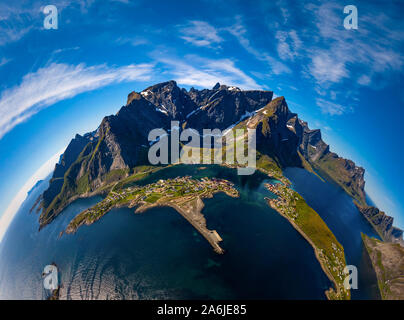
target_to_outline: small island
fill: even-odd
[[[344,251],[343,247],[337,240],[334,235],[321,218],[305,201],[301,196],[288,185],[281,183],[272,184],[268,183],[264,185],[269,191],[278,197],[273,199],[266,198],[269,205],[290,222],[295,229],[308,241],[313,248],[316,256],[324,272],[333,283],[335,288],[331,288],[325,292],[329,300],[350,299],[350,291],[344,287],[344,277],[345,279],[344,269],[346,265]]]
[[[188,176],[171,179],[162,180],[143,186],[133,186],[121,189],[112,188],[106,198],[92,207],[78,214],[69,224],[65,233],[74,233],[82,224],[90,225],[98,220],[113,208],[126,206],[130,208],[136,207],[135,213],[141,213],[151,208],[159,206],[168,206],[173,208],[185,218],[210,244],[216,253],[223,254],[224,250],[218,245],[222,240],[219,234],[214,230],[207,229],[205,216],[201,213],[204,206],[202,199],[207,198],[212,198],[215,193],[222,192],[226,193],[229,197],[239,197],[238,191],[234,188],[234,184],[226,180],[213,178],[203,178],[199,181]]]

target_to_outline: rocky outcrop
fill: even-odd
[[[41,206],[45,208],[49,206],[57,195],[61,192],[63,186],[65,173],[69,169],[79,156],[79,155],[83,150],[85,146],[93,140],[97,142],[97,138],[94,133],[90,133],[83,136],[76,134],[75,138],[72,139],[69,144],[62,156],[59,162],[55,165],[55,169],[51,178],[48,189],[43,193]]]
[[[262,154],[268,155],[276,162],[279,167],[296,166],[302,166],[298,153],[298,149],[299,139],[295,132],[290,130],[287,125],[288,122],[293,115],[290,111],[284,97],[279,97],[270,102],[265,107],[258,110],[250,117],[245,120],[241,125],[251,129],[256,129],[257,150]]]
[[[217,128],[223,130],[233,125],[250,116],[252,112],[265,106],[272,100],[273,92],[269,91],[265,91],[253,90],[243,91],[236,87],[231,87],[224,85],[216,84],[212,90],[205,89],[203,90],[196,90],[192,88],[188,94],[198,107],[197,109],[187,115],[185,120],[187,127],[197,129],[213,129]]]
[[[364,215],[378,233],[383,240],[389,242],[395,242],[404,245],[403,236],[403,230],[395,227],[393,225],[394,218],[385,214],[385,213],[379,210],[378,208],[370,206],[362,206],[356,203],[355,203],[360,212]]]
[[[398,244],[383,242],[376,239],[367,237],[366,235],[362,234],[363,242],[377,277],[379,290],[383,300],[404,300],[404,248]]]
[[[300,127],[302,128],[300,138],[299,150],[306,160],[313,162],[318,161],[320,157],[329,152],[329,146],[322,140],[321,131],[318,129],[314,130],[310,130],[306,122],[299,120],[298,122]]]
[[[329,145],[322,140],[321,131],[317,129],[313,130],[309,129],[307,123],[299,119],[294,115],[287,124],[288,128],[295,132],[299,140],[298,150],[304,158],[313,168],[317,172],[326,179],[334,181],[339,185],[350,195],[360,203],[365,205],[366,199],[364,188],[365,184],[364,176],[365,171],[362,167],[358,167],[352,160],[345,159],[330,151]]]
[[[56,167],[48,188],[43,194],[41,202],[42,212],[40,218],[41,225],[48,223],[56,217],[71,200],[82,194],[89,194],[101,186],[106,179],[110,179],[111,175],[116,179],[120,179],[128,174],[133,167],[140,164],[144,164],[147,158],[146,149],[148,145],[148,134],[153,128],[168,127],[169,121],[165,115],[156,110],[155,106],[140,95],[135,98],[133,94],[129,104],[121,108],[117,114],[105,117],[96,132],[82,136],[78,135],[71,141],[63,156],[61,161]]]
[[[224,130],[229,128],[246,127],[257,129],[257,151],[275,163],[276,167],[298,166],[315,171],[323,177],[336,183],[363,206],[366,206],[364,187],[364,169],[330,151],[329,147],[322,139],[320,130],[311,130],[305,122],[299,119],[297,115],[291,112],[284,97],[279,97],[272,100],[273,95],[272,91],[249,90],[245,91],[235,87],[217,84],[211,89],[196,90],[192,87],[189,91],[178,87],[175,81],[169,81],[151,86],[140,92],[133,92],[128,95],[127,104],[121,108],[117,114],[105,117],[96,131],[83,135],[77,135],[69,144],[60,161],[56,166],[48,189],[43,193],[40,206],[42,210],[40,218],[41,225],[45,225],[58,215],[64,207],[77,197],[91,194],[106,184],[124,178],[138,165],[148,164],[147,154],[149,145],[148,134],[152,129],[161,128],[169,132],[171,120],[178,120],[182,128],[192,128],[202,133],[203,129],[216,129]],[[366,211],[367,216],[373,216],[374,224],[379,226],[386,239],[397,236],[401,232],[394,228],[387,218],[380,222],[376,219],[379,215]]]
[[[144,98],[153,104],[161,113],[165,114],[174,120],[184,120],[188,114],[197,108],[197,104],[193,101],[188,93],[185,89],[181,89],[177,86],[176,82],[171,80],[171,81],[160,83],[147,88],[140,93],[142,96]]]

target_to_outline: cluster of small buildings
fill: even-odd
[[[283,214],[285,214],[293,220],[295,220],[298,216],[295,207],[295,203],[291,202],[298,199],[293,197],[293,191],[289,188],[285,187],[281,184],[270,184],[268,183],[264,185],[269,191],[277,195],[279,197],[275,199],[270,199],[271,205],[275,207]]]
[[[334,271],[338,273],[338,276],[341,281],[343,280],[345,276],[343,272],[343,270],[345,266],[344,262],[339,258],[342,256],[343,256],[342,251],[335,243],[332,243],[332,247],[334,252],[332,254],[333,257],[336,265],[337,265],[337,268],[335,267]]]
[[[200,180],[196,180],[189,176],[184,176],[182,177],[177,177],[173,179],[161,180],[161,179],[154,183],[145,186],[133,187],[129,187],[125,189],[117,191],[111,191],[105,199],[92,208],[88,209],[89,214],[98,216],[105,213],[118,201],[123,200],[133,195],[138,194],[138,196],[131,199],[135,201],[139,200],[144,201],[152,194],[160,194],[164,196],[173,195],[179,191],[184,194],[191,193],[191,192],[198,193],[205,191],[203,190],[218,189],[228,189],[233,186],[233,184],[223,179],[211,178],[213,179],[203,178]]]
[[[341,248],[340,250],[335,243],[332,243],[332,248],[334,252],[331,253],[333,264],[337,266],[331,266],[331,264],[329,260],[330,257],[325,257],[323,249],[319,249],[320,257],[325,258],[326,258],[327,262],[326,261],[327,267],[328,269],[333,271],[337,276],[340,281],[343,281],[345,276],[343,272],[345,265],[344,261],[339,258],[343,256]]]

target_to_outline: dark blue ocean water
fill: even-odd
[[[99,201],[100,197],[77,200],[62,212],[58,218],[38,233],[38,215],[28,212],[38,196],[47,186],[47,180],[33,191],[18,212],[0,246],[0,298],[17,299],[43,299],[48,293],[43,288],[41,274],[45,265],[56,262],[60,273],[61,299],[233,299],[244,298],[267,299],[325,299],[324,291],[331,285],[315,257],[311,247],[287,221],[265,204],[264,196],[271,196],[262,185],[268,181],[262,173],[247,177],[237,176],[235,170],[213,166],[203,170],[196,166],[180,166],[160,171],[140,183],[149,183],[156,180],[188,174],[198,178],[209,176],[222,177],[233,181],[240,192],[240,198],[235,199],[219,193],[212,199],[203,200],[207,206],[203,209],[209,229],[216,229],[223,239],[222,246],[227,252],[223,255],[217,255],[195,229],[172,208],[155,208],[140,214],[134,214],[134,210],[126,208],[114,209],[93,225],[81,227],[75,235],[58,235],[75,215]],[[340,213],[341,208],[351,208],[348,204],[351,200],[336,192],[327,207],[323,207],[320,200],[307,196],[316,193],[317,183],[313,180],[313,185],[305,186],[307,194],[302,190],[298,190],[326,221],[345,248],[349,263],[360,265],[363,252],[359,241],[361,232],[367,226],[358,212],[351,212],[356,218],[348,223],[341,223],[346,212]],[[296,190],[301,187],[298,173],[291,171],[289,177],[295,175],[293,179]],[[371,290],[365,289],[357,298],[371,298]],[[368,286],[372,281],[371,272],[366,272],[370,274],[361,278]],[[327,184],[332,189],[337,187]]]
[[[283,173],[293,182],[293,188],[303,196],[306,201],[322,218],[333,232],[337,239],[344,247],[347,264],[356,266],[358,270],[358,290],[352,290],[352,299],[379,299],[379,294],[375,274],[370,266],[370,262],[361,238],[361,233],[380,239],[379,237],[368,222],[357,209],[353,202],[352,198],[345,193],[342,189],[334,184],[323,181],[313,174],[305,170],[298,168],[287,168]]]

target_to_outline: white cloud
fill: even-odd
[[[74,47],[70,47],[57,49],[52,52],[53,54],[57,54],[69,51],[75,51],[80,49],[79,45]]]
[[[349,73],[344,63],[330,55],[327,51],[322,51],[317,53],[312,57],[312,61],[309,66],[310,74],[316,78],[317,82],[321,84],[325,84],[328,82],[339,82],[343,78],[348,77]]]
[[[116,68],[107,67],[106,65],[87,66],[83,64],[73,65],[53,63],[47,67],[41,68],[34,72],[24,76],[20,84],[12,88],[4,90],[0,96],[0,138],[20,123],[26,120],[39,111],[55,103],[64,99],[73,97],[78,94],[108,85],[114,83],[118,83],[126,81],[143,80],[149,80],[152,69],[152,65],[148,64],[130,65]]]
[[[392,71],[401,72],[404,64],[404,57],[401,53],[404,42],[403,21],[395,19],[393,15],[387,16],[380,7],[366,8],[369,10],[359,12],[359,28],[355,30],[344,30],[343,25],[342,5],[330,2],[318,6],[310,5],[307,9],[314,14],[313,16],[317,30],[311,34],[319,34],[320,37],[312,36],[315,44],[306,49],[311,60],[310,70],[317,82],[326,86],[330,83],[339,83],[345,78],[350,78],[360,85],[371,85],[373,75]]]
[[[46,4],[41,1],[0,1],[0,47],[18,41],[31,31],[35,29],[39,29],[43,28],[42,23],[37,23],[38,21],[42,21],[45,15],[43,13],[43,9]],[[73,1],[67,0],[52,0],[51,4],[56,6],[60,15],[66,7],[72,8],[72,4],[77,4],[80,8],[80,12],[83,14],[87,13],[91,5],[97,0],[77,0]]]
[[[256,49],[251,45],[250,41],[247,36],[247,31],[245,27],[238,21],[236,24],[231,27],[227,28],[227,31],[231,33],[239,42],[242,47],[248,52],[254,56],[258,60],[266,62],[271,68],[272,73],[276,75],[286,73],[290,73],[292,72],[290,68],[281,62],[274,58],[264,51],[260,51]]]
[[[19,40],[32,30],[34,29],[36,19],[41,19],[41,4],[37,2],[29,3],[23,3],[19,1],[9,1],[8,3],[3,0],[0,4],[0,46],[3,46],[9,43],[15,42]]]
[[[290,32],[282,31],[277,31],[275,37],[278,41],[277,49],[279,57],[283,60],[294,60],[298,56],[302,43],[295,30],[288,31]]]
[[[365,86],[370,84],[371,83],[371,79],[370,77],[366,75],[363,75],[358,79],[358,83],[361,85]]]
[[[0,67],[5,65],[11,61],[13,59],[9,59],[4,57],[0,60]]]
[[[148,40],[142,37],[137,37],[119,37],[115,42],[121,45],[124,44],[129,44],[135,47],[136,46],[148,44]]]
[[[331,102],[321,98],[317,98],[316,101],[317,106],[319,106],[323,113],[329,114],[332,115],[341,115],[345,112],[346,108],[347,107],[342,106],[342,105]]]
[[[206,22],[202,21],[190,21],[188,26],[180,28],[180,33],[182,33],[181,38],[197,46],[202,46],[209,47],[213,44],[218,44],[224,40],[218,35],[218,32],[215,27]]]
[[[280,5],[278,4],[279,9],[280,7],[281,14],[283,18],[283,22],[286,23],[288,22],[288,20],[290,17],[289,11],[284,7],[283,7],[281,3]]]
[[[1,242],[9,226],[18,210],[26,199],[28,191],[36,184],[36,182],[47,177],[54,169],[55,165],[59,160],[60,156],[64,151],[64,149],[58,152],[42,165],[28,180],[12,200],[8,206],[4,213],[0,218],[0,242]]]
[[[29,32],[32,28],[31,26],[20,28],[21,27],[16,27],[12,28],[5,26],[0,26],[0,46],[2,46],[6,44],[20,40],[23,36]]]
[[[212,87],[218,82],[224,84],[236,86],[245,89],[262,89],[262,86],[258,85],[255,81],[241,70],[237,68],[232,60],[227,59],[215,60],[192,56],[188,56],[184,59],[158,58],[158,61],[169,67],[169,73],[173,75],[176,81],[181,84],[199,87]]]

